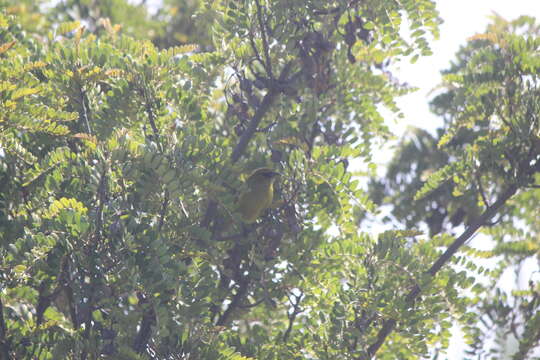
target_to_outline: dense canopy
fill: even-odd
[[[372,157],[394,135],[388,125],[404,116],[395,104],[396,97],[415,90],[392,75],[392,64],[431,55],[429,42],[438,36],[439,16],[433,0],[314,0],[162,1],[2,0],[0,10],[0,359],[396,359],[435,358],[448,349],[452,326],[461,330],[472,359],[509,354],[514,359],[527,359],[540,349],[540,281],[531,276],[528,287],[508,289],[496,282],[506,269],[538,268],[540,240],[540,27],[534,18],[524,17],[509,22],[497,16],[485,32],[468,39],[449,67],[431,105],[444,124],[435,135],[419,128],[404,136],[381,178]],[[274,202],[252,223],[242,222],[237,203],[254,168],[271,168],[282,175],[274,181]],[[480,230],[490,250],[480,250],[466,244]],[[515,346],[508,351],[507,334],[512,334]]]

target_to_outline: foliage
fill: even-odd
[[[4,1],[0,21],[0,115],[0,280],[0,352],[5,359],[166,359],[356,359],[376,356],[381,359],[416,358],[447,347],[453,318],[469,322],[467,289],[479,293],[469,272],[449,266],[426,272],[454,239],[446,234],[428,240],[415,230],[390,231],[377,235],[358,232],[359,213],[377,210],[348,166],[355,160],[369,163],[374,147],[391,136],[378,110],[384,106],[400,115],[393,98],[410,90],[389,76],[388,63],[430,54],[427,38],[437,35],[439,20],[432,1],[322,1],[260,0],[187,2],[177,8],[171,0],[154,13],[141,5],[119,0],[96,3],[72,0],[56,4]],[[456,164],[439,173],[439,182],[450,176],[456,184],[452,191],[469,197],[472,191],[463,180],[478,171],[491,195],[511,184],[516,189],[531,184],[533,163],[504,159],[504,146],[511,146],[512,155],[521,156],[535,144],[538,123],[514,118],[516,107],[507,113],[512,125],[480,123],[486,130],[457,151]],[[242,224],[235,207],[243,176],[259,166],[272,167],[283,174],[275,190],[276,205],[253,225]],[[501,94],[484,87],[471,66],[469,75],[448,79],[456,83],[463,82],[456,96],[472,112],[485,104],[474,96],[480,94],[494,106]],[[476,117],[456,117],[444,139],[476,125]],[[521,87],[517,104],[534,104],[534,90]],[[524,52],[523,68],[531,78],[535,74],[534,55]],[[191,33],[182,26],[195,14],[198,26]],[[401,34],[405,16],[410,24],[408,42]],[[474,271],[474,261],[455,259],[466,268]],[[478,59],[498,59],[480,50]],[[477,169],[478,157],[492,159]],[[512,49],[522,49],[518,34]],[[533,334],[534,321],[524,333]]]
[[[483,292],[472,299],[474,306],[470,308],[480,319],[478,326],[465,325],[470,337],[471,355],[484,356],[509,352],[515,360],[527,358],[539,344],[538,321],[534,315],[538,312],[537,281],[532,275],[527,288],[501,289],[500,277],[512,269],[526,277],[538,266],[538,247],[539,221],[537,207],[540,194],[537,188],[539,178],[540,126],[538,117],[540,96],[539,81],[540,60],[538,56],[540,28],[533,18],[522,17],[510,22],[496,16],[485,33],[473,36],[457,55],[457,60],[444,74],[445,83],[432,103],[433,111],[445,119],[445,126],[434,136],[420,129],[402,142],[401,150],[391,164],[386,178],[373,182],[372,191],[381,202],[383,195],[394,205],[392,212],[395,221],[405,221],[409,227],[427,225],[432,233],[459,230],[458,224],[470,227],[482,222],[482,216],[491,209],[499,207],[501,198],[517,192],[498,212],[495,222],[483,223],[489,226],[484,232],[492,241],[488,251],[468,248],[470,258],[491,259],[494,269],[480,277]],[[509,332],[520,345],[515,349],[507,349],[506,337]],[[423,183],[422,178],[429,174],[429,181]],[[408,205],[414,199],[420,199],[412,206]],[[419,154],[431,154],[425,158]],[[495,348],[488,350],[494,344]]]

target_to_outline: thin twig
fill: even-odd
[[[243,309],[247,309],[255,307],[259,305],[265,301],[267,299],[264,297],[252,303],[244,304],[239,305],[239,308]]]
[[[145,110],[147,114],[148,118],[150,124],[155,137],[154,140],[158,145],[159,147],[159,132],[155,122],[154,112],[153,109],[153,105],[150,101],[150,96],[148,93],[146,88],[143,89],[143,94],[145,101]]]
[[[101,241],[103,221],[103,211],[105,203],[106,197],[107,185],[106,168],[105,166],[101,175],[97,191],[97,198],[99,203],[96,212],[96,233],[100,241]]]
[[[160,219],[158,228],[161,233],[162,228],[164,224],[165,218],[167,213],[169,202],[169,194],[167,190],[165,190],[165,192],[164,199],[162,204],[162,208],[160,212]]]
[[[266,31],[266,27],[263,20],[262,15],[263,10],[260,4],[259,0],[255,0],[257,8],[257,16],[261,33],[261,35],[266,64],[265,63],[265,68],[270,78],[273,79],[273,75],[271,63],[271,59],[269,53],[269,49]]]
[[[83,114],[82,114],[86,124],[88,133],[90,135],[92,134],[92,130],[91,130],[88,112],[88,100],[86,95],[86,91],[81,87],[80,92],[82,99]]]
[[[489,207],[489,203],[485,194],[481,180],[481,178],[479,174],[477,172],[475,175],[479,191],[485,207],[487,208]]]
[[[265,62],[262,59],[260,55],[257,47],[255,41],[256,37],[250,28],[250,33],[249,40],[251,47],[255,55],[255,59],[263,66],[266,68]],[[248,67],[253,74],[255,74],[255,72],[254,72],[252,68],[251,70],[250,63],[248,63]]]
[[[290,334],[291,333],[294,322],[296,319],[297,315],[304,311],[300,308],[300,304],[302,300],[304,294],[302,292],[299,296],[293,295],[294,296],[296,301],[293,302],[289,297],[289,300],[293,306],[293,310],[291,314],[288,314],[288,319],[289,321],[288,326],[283,336],[283,342],[286,343]]]

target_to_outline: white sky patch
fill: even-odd
[[[429,94],[441,81],[440,71],[449,67],[450,63],[461,46],[465,44],[468,38],[478,33],[484,32],[487,26],[491,22],[490,18],[496,13],[507,20],[512,20],[522,15],[534,16],[540,19],[540,0],[437,0],[437,7],[444,22],[440,29],[440,39],[431,44],[433,52],[432,56],[420,58],[415,64],[411,64],[407,61],[395,64],[392,71],[399,79],[419,88],[417,92],[407,95],[398,99],[398,103],[405,115],[405,120],[391,126],[398,135],[403,133],[408,125],[424,128],[432,131],[441,124],[441,120],[429,112],[428,103],[430,98]]]

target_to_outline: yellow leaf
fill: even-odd
[[[16,42],[15,40],[10,42],[2,44],[0,47],[0,54],[4,53],[5,52],[11,48]]]
[[[42,68],[48,65],[44,62],[40,61],[35,61],[37,62],[30,62],[24,65],[24,69],[25,71],[29,71],[38,68]]]
[[[24,88],[22,89],[17,90],[11,95],[11,99],[14,100],[16,100],[20,98],[28,95],[32,95],[37,93],[41,91],[40,90],[36,88]]]
[[[60,25],[57,29],[57,34],[59,35],[63,35],[71,32],[78,28],[80,25],[81,24],[77,21],[72,21],[74,22],[68,22],[60,24]]]
[[[0,28],[3,29],[7,28],[9,25],[6,18],[1,14],[0,15]]]
[[[83,34],[84,34],[85,28],[85,26],[81,26],[77,31],[76,35],[75,36],[75,45],[78,47],[79,44]]]
[[[91,142],[92,144],[96,144],[96,146],[98,142],[96,137],[85,133],[77,133],[71,136],[74,138],[77,138]]]

